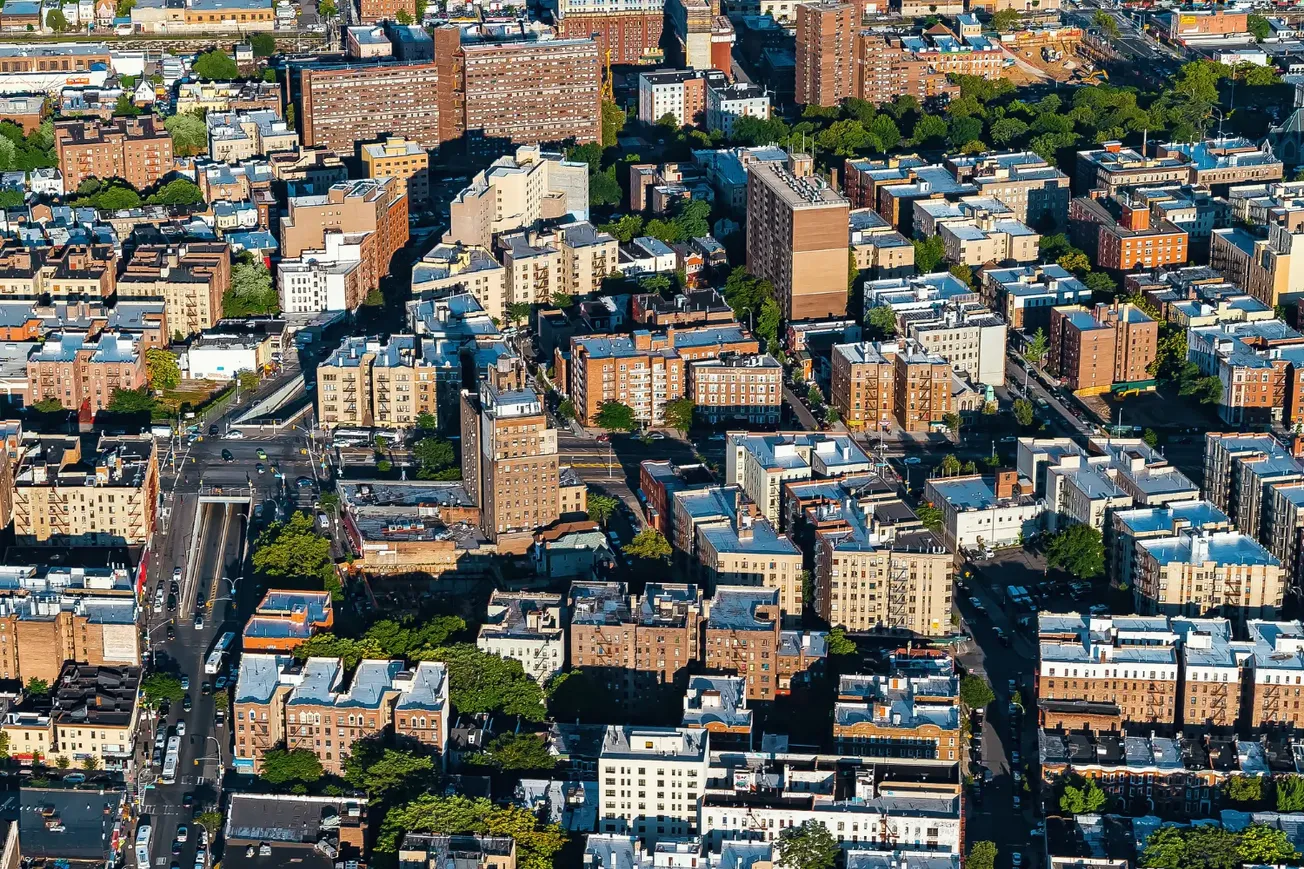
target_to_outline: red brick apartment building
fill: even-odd
[[[1076,197],[1070,201],[1069,216],[1071,230],[1081,247],[1092,256],[1094,265],[1100,269],[1121,272],[1142,268],[1147,270],[1172,265],[1183,265],[1187,262],[1189,239],[1188,234],[1166,218],[1154,221],[1147,205],[1085,197]]]
[[[292,197],[288,200],[288,213],[281,218],[281,255],[287,258],[300,256],[304,251],[324,249],[326,232],[367,233],[362,242],[363,282],[368,291],[379,287],[380,280],[388,271],[391,258],[407,241],[409,236],[408,199],[400,190],[399,180],[391,178],[353,180],[333,185],[326,194],[318,196]]]
[[[1051,312],[1049,368],[1067,381],[1071,391],[1092,394],[1108,391],[1114,383],[1149,383],[1154,380],[1147,370],[1157,353],[1158,323],[1131,304],[1117,302],[1112,305],[1099,304],[1092,312],[1081,306],[1057,306]]]
[[[82,182],[90,178],[122,178],[140,191],[152,186],[173,169],[172,138],[152,115],[130,118],[115,118],[106,124],[92,118],[60,121],[55,124],[56,153],[66,190],[75,191]]]
[[[826,0],[826,2],[804,3],[796,5],[796,61],[797,67],[795,99],[801,105],[835,106],[844,99],[856,95],[856,43],[860,14],[856,4]]]

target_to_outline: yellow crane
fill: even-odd
[[[605,52],[605,76],[601,91],[601,98],[603,101],[614,102],[614,84],[612,72],[612,52],[609,46]]]

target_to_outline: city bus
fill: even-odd
[[[212,675],[219,673],[222,667],[225,656],[233,642],[235,637],[234,632],[225,632],[218,640],[214,649],[205,662],[205,673]]]
[[[150,847],[151,843],[152,829],[150,825],[146,823],[140,825],[137,830],[135,845],[136,861],[137,869],[151,869]]]
[[[179,760],[180,736],[173,736],[168,739],[161,780],[165,784],[171,784],[175,782]]]

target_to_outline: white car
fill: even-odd
[[[184,720],[178,720],[176,727],[176,734],[179,736],[184,736],[186,733],[186,724]]]
[[[231,429],[225,436],[226,439],[241,440],[245,438],[245,434],[240,429]]]

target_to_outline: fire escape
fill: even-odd
[[[908,610],[910,588],[908,563],[889,557],[887,569],[887,612],[889,628],[904,628],[910,625]]]

